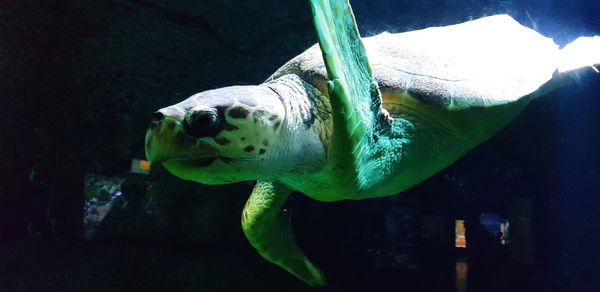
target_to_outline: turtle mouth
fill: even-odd
[[[176,162],[188,166],[196,168],[202,168],[207,167],[214,163],[216,160],[220,158],[221,157],[215,156],[217,157],[194,158],[190,159],[173,159],[165,161],[166,162]]]
[[[171,164],[175,163],[183,166],[195,168],[204,168],[210,166],[217,161],[220,161],[226,164],[230,164],[234,162],[249,162],[257,159],[249,158],[232,158],[224,156],[212,156],[214,157],[190,158],[182,158],[168,159],[161,162],[162,163],[166,163]]]
[[[193,157],[189,157],[183,158],[179,157],[162,159],[160,161],[156,161],[153,163],[159,163],[163,165],[168,164],[176,164],[188,166],[190,167],[201,168],[209,166],[215,162],[216,160],[222,158],[219,156],[213,156],[211,157],[199,157],[201,158]]]

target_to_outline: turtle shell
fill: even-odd
[[[432,106],[449,109],[462,109],[476,107],[487,107],[514,102],[537,91],[544,84],[551,80],[559,62],[559,47],[550,39],[527,27],[523,26],[508,15],[496,15],[454,25],[430,28],[397,34],[385,33],[363,39],[374,76],[384,96],[388,95],[408,94],[419,102]],[[286,74],[298,74],[325,93],[326,72],[318,46],[315,45],[280,68],[270,79],[274,79]]]

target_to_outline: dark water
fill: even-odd
[[[13,1],[0,1],[0,123],[0,224],[0,291],[306,291],[311,290],[256,255],[241,233],[238,216],[252,185],[242,184],[220,187],[208,187],[182,182],[160,171],[148,177],[128,173],[132,158],[143,158],[143,135],[151,112],[200,91],[230,84],[259,84],[279,66],[315,42],[305,1],[148,1]],[[436,176],[399,196],[354,202],[317,203],[297,193],[288,204],[299,244],[327,275],[330,285],[314,291],[600,291],[600,217],[600,76],[588,75],[534,102],[506,129]],[[457,23],[491,14],[506,13],[563,45],[581,35],[600,34],[600,1],[404,1],[351,1],[362,35],[370,35],[386,30],[394,32]],[[84,240],[83,211],[86,173],[128,179],[122,190],[130,207],[111,212],[100,239]],[[495,214],[511,223],[509,245],[504,245],[480,223],[481,214]],[[466,220],[467,249],[455,248],[454,220]],[[33,168],[37,176],[28,180]]]

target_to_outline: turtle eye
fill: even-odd
[[[157,111],[152,115],[151,122],[158,123],[160,123],[164,118],[164,114],[159,111]]]
[[[164,119],[164,114],[159,111],[158,111],[154,113],[153,114],[151,118],[150,127],[153,128],[154,128],[161,124]]]
[[[220,120],[217,111],[213,109],[208,109],[206,110],[192,111],[187,113],[184,117],[182,122],[184,131],[191,136],[195,138],[208,137],[213,137],[217,135],[220,130]]]

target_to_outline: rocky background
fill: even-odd
[[[158,169],[149,176],[128,173],[132,158],[143,158],[143,137],[151,112],[200,91],[235,84],[258,84],[277,68],[315,42],[305,0],[276,1],[272,0],[236,1],[135,0],[69,1],[0,0],[0,186],[0,291],[242,291],[299,291],[310,290],[283,271],[263,261],[245,241],[238,222],[241,209],[251,189],[252,183],[213,187],[183,182]],[[600,240],[597,230],[600,181],[600,109],[598,76],[582,76],[580,80],[533,104],[506,130],[448,169],[402,196],[369,201],[320,204],[298,195],[289,202],[293,223],[301,245],[329,276],[331,284],[315,291],[392,290],[441,291],[453,286],[452,222],[458,217],[474,218],[483,211],[510,215],[515,200],[528,199],[532,204],[534,229],[532,259],[518,268],[506,268],[515,272],[499,291],[535,290],[552,291],[595,291],[600,273],[597,250]],[[523,23],[535,28],[563,44],[582,34],[600,33],[600,4],[596,1],[482,1],[462,0],[430,1],[352,1],[363,36],[386,30],[396,32],[436,25],[455,23],[495,13],[509,13]],[[122,191],[126,206],[109,212],[96,240],[85,240],[83,222],[85,174],[125,177]],[[472,264],[485,268],[500,262],[475,252],[482,260]],[[421,230],[451,230],[428,241]],[[430,281],[431,275],[440,275],[440,281]]]

